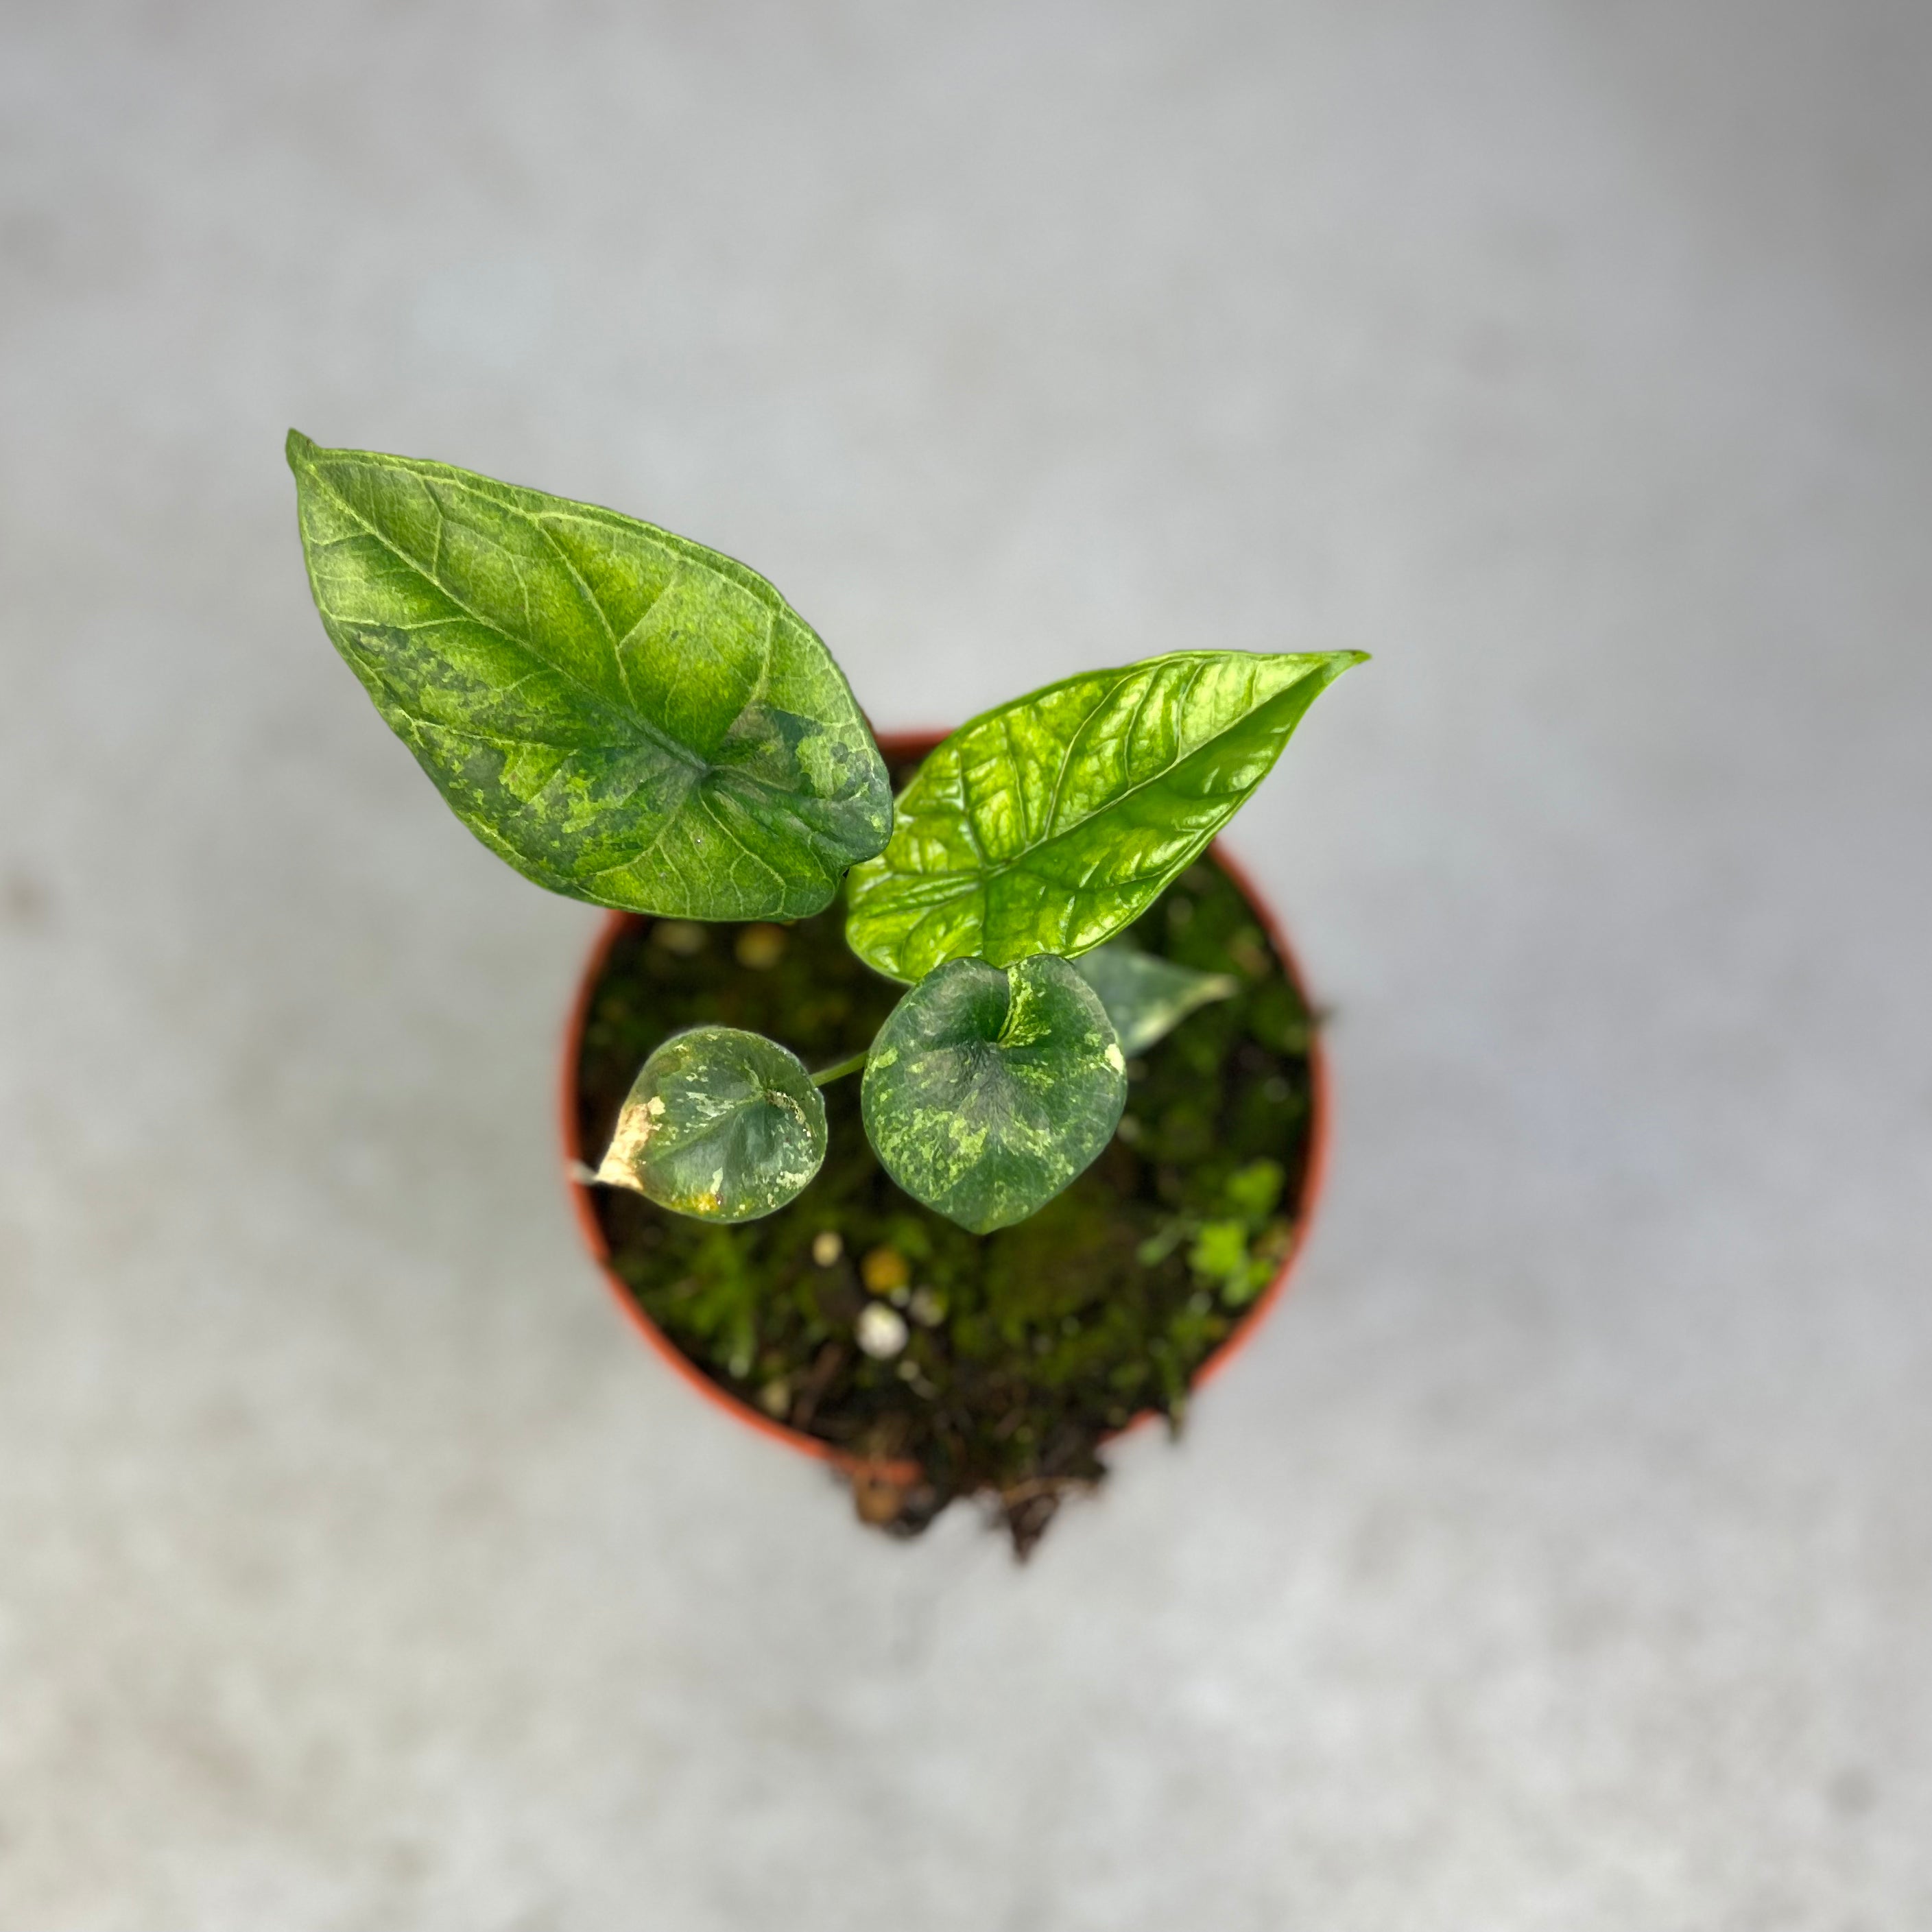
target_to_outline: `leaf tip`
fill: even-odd
[[[1315,688],[1318,692],[1326,690],[1349,670],[1370,660],[1370,652],[1351,649],[1318,653]]]
[[[285,442],[285,456],[291,470],[298,474],[310,462],[316,447],[314,442],[296,429],[291,428],[287,433]]]

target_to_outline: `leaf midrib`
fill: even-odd
[[[1089,812],[1062,830],[1035,841],[1010,858],[988,866],[983,859],[983,848],[964,804],[959,808],[962,818],[966,819],[976,851],[982,854],[979,879],[986,883],[1027,866],[1040,854],[1070,839],[1093,822],[1172,776],[1179,767],[1221,742],[1280,698],[1294,689],[1302,680],[1298,678],[1182,755],[1172,760],[1158,772],[1112,796],[1104,806]],[[1051,821],[1075,745],[1105,700],[1103,697],[1070,739],[1048,816]],[[1206,656],[1196,667],[1182,700],[1183,703],[1206,668]],[[1004,730],[1006,711],[1015,707],[1003,707],[1000,716]],[[906,876],[932,877],[943,874],[911,874]],[[974,874],[962,874],[963,879],[973,879]]]
[[[771,792],[776,789],[755,774],[705,759],[668,736],[638,710],[626,714],[569,670],[473,608],[440,579],[424,570],[345,496],[317,465],[310,470],[350,519],[423,581],[430,584],[466,620],[501,638],[542,669],[562,678],[605,714],[622,719],[645,742],[668,754],[692,776],[686,796],[640,848],[616,865],[572,875],[586,885],[640,866],[656,851],[672,830],[676,814],[694,798],[727,845],[783,885],[783,875],[718,818],[704,791],[706,780],[721,773],[742,777]],[[592,593],[539,524],[514,503],[497,505],[544,536],[598,614],[607,634],[614,636],[614,628]],[[418,716],[400,704],[398,707],[427,729],[452,730],[484,742],[538,743],[547,741],[508,737],[496,741],[478,731],[450,727]],[[760,685],[768,678],[772,638],[769,627]],[[614,661],[628,696],[631,689],[621,662],[614,652]],[[814,830],[807,828],[799,835],[812,844],[823,842]],[[576,752],[590,747],[553,747]],[[742,718],[748,704],[735,715],[734,723]]]

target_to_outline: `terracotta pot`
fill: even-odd
[[[640,915],[613,910],[598,934],[586,963],[566,1029],[560,1093],[564,1172],[582,1237],[624,1314],[652,1348],[686,1382],[737,1421],[799,1453],[829,1462],[847,1473],[898,1484],[911,1484],[922,1473],[915,1462],[865,1461],[821,1439],[774,1420],[734,1394],[698,1367],[646,1315],[612,1266],[604,1230],[592,1204],[591,1190],[574,1179],[578,1165],[588,1159],[579,1138],[578,1068],[590,1000],[614,944],[622,934],[642,922]],[[1245,1347],[1280,1298],[1306,1238],[1325,1174],[1328,1148],[1330,1101],[1325,1061],[1318,1033],[1310,1043],[1310,1099],[1307,1153],[1293,1210],[1295,1241],[1271,1282],[1250,1305],[1232,1331],[1196,1368],[1190,1389],[1200,1390]],[[1307,1001],[1306,983],[1271,909],[1217,842],[1212,849],[1216,861],[1234,880],[1264,928],[1286,974]],[[908,732],[881,734],[878,741],[887,761],[896,763],[923,757],[940,742],[944,734]],[[1107,1440],[1116,1439],[1156,1418],[1158,1411],[1141,1412]]]

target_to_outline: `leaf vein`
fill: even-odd
[[[330,493],[349,515],[363,526],[368,535],[478,626],[496,635],[561,676],[601,708],[609,710],[608,701],[566,667],[552,660],[530,640],[522,638],[473,608],[446,584],[424,572],[422,567],[331,484]],[[640,711],[634,720],[640,734],[695,772],[705,769],[705,760],[662,731]]]

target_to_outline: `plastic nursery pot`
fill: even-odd
[[[564,1172],[582,1238],[625,1316],[672,1370],[708,1400],[748,1428],[796,1451],[832,1466],[854,1480],[908,1485],[923,1473],[916,1462],[870,1460],[767,1416],[714,1379],[652,1321],[614,1266],[610,1245],[591,1190],[574,1177],[603,1151],[583,1145],[579,1075],[586,1020],[613,949],[623,937],[647,922],[643,916],[616,910],[608,915],[587,958],[565,1031],[560,1094]],[[1293,1242],[1268,1286],[1240,1313],[1229,1333],[1197,1364],[1188,1382],[1190,1394],[1198,1390],[1244,1348],[1279,1302],[1304,1243],[1326,1172],[1330,1096],[1318,1032],[1310,1036],[1306,1049],[1309,1090],[1304,1156],[1297,1187],[1282,1204],[1294,1228]],[[1215,862],[1238,889],[1266,934],[1286,977],[1307,1006],[1307,987],[1272,910],[1217,842],[1212,850]],[[943,733],[884,734],[878,740],[888,764],[904,764],[925,757],[942,740]],[[1146,1408],[1102,1439],[1112,1441],[1155,1418],[1160,1412]]]

